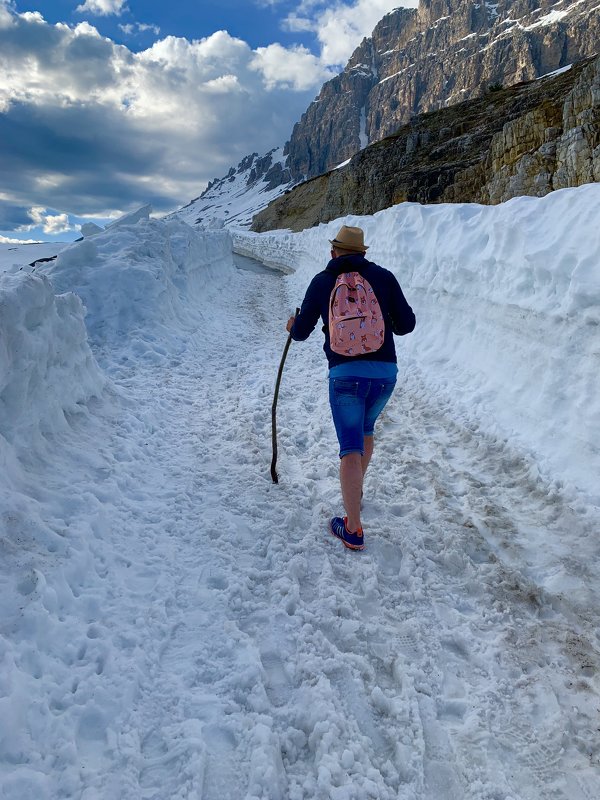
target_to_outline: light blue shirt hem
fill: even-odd
[[[329,378],[352,377],[357,377],[381,379],[390,378],[396,378],[398,371],[397,364],[392,362],[361,360],[354,362],[348,362],[334,366],[329,371]]]

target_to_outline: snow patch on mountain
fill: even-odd
[[[167,217],[167,219],[177,218],[202,229],[224,226],[230,227],[248,228],[251,224],[253,216],[294,185],[286,165],[286,157],[283,152],[283,148],[279,147],[272,150],[262,157],[255,153],[245,157],[235,168],[233,166],[225,176],[211,181],[203,193],[185,206]]]

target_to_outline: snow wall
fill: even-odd
[[[0,274],[0,606],[3,634],[0,638],[0,797],[45,799],[80,796],[76,786],[93,783],[102,762],[97,760],[109,721],[128,705],[140,682],[136,669],[127,669],[117,682],[115,674],[124,661],[111,661],[131,646],[116,643],[89,622],[110,618],[112,598],[118,609],[122,543],[118,526],[133,511],[122,509],[129,501],[141,517],[144,501],[135,502],[121,484],[133,472],[143,485],[144,476],[160,474],[161,464],[150,463],[148,443],[157,417],[138,415],[134,397],[126,394],[132,360],[146,365],[149,392],[157,372],[166,375],[186,337],[201,337],[216,329],[214,303],[234,272],[230,235],[225,231],[199,234],[183,222],[141,221],[134,225],[116,227],[64,249],[57,260],[31,268],[22,264]],[[107,792],[110,797],[121,797],[122,783]],[[101,797],[91,787],[84,797]],[[106,593],[106,573],[113,588]],[[113,379],[120,369],[125,380]],[[132,461],[131,473],[121,466]]]
[[[11,444],[31,445],[34,434],[56,434],[65,428],[68,415],[76,413],[93,397],[102,394],[104,380],[88,344],[82,302],[73,292],[56,296],[52,285],[46,277],[22,272],[15,275],[0,275],[0,438]],[[6,455],[5,448],[0,447],[0,451]]]
[[[199,234],[182,221],[141,221],[134,225],[122,226],[68,246],[55,261],[0,274],[0,468],[8,481],[19,473],[17,458],[25,453],[39,454],[52,437],[68,430],[73,415],[85,413],[90,400],[101,397],[116,363],[125,368],[133,359],[165,364],[183,348],[183,336],[199,336],[211,323],[211,305],[233,272],[230,235],[226,230]],[[112,350],[111,358],[103,359],[104,350]]]
[[[368,217],[349,216],[296,234],[286,231],[258,234],[236,232],[233,249],[271,265],[295,270],[290,282],[290,308],[298,305],[311,278],[328,261],[330,244],[342,223],[364,228],[369,258],[395,272],[418,318],[415,333],[397,341],[399,353],[409,357],[401,369],[419,368],[435,388],[454,400],[458,416],[477,419],[484,429],[533,453],[546,476],[580,488],[599,504],[600,441],[600,185],[592,184],[554,192],[543,198],[518,197],[499,206],[402,204]]]
[[[45,270],[57,292],[74,291],[83,301],[87,311],[86,324],[91,342],[101,351],[106,348],[123,350],[123,360],[142,358],[164,364],[184,346],[181,338],[211,323],[212,305],[225,286],[233,270],[230,234],[225,230],[198,233],[181,221],[142,220],[136,224],[109,228],[106,232],[88,238],[64,250]]]

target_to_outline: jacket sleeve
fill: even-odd
[[[315,276],[311,282],[307,290],[299,313],[296,318],[291,330],[292,339],[299,341],[306,340],[314,330],[321,315],[321,293],[319,290],[319,276]]]
[[[395,276],[390,272],[392,279],[390,282],[390,314],[393,333],[397,335],[406,335],[414,330],[416,323],[415,314],[405,298],[401,288]]]

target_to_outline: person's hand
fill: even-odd
[[[291,329],[295,321],[295,316],[291,316],[288,321],[286,326],[286,330],[291,333]]]

